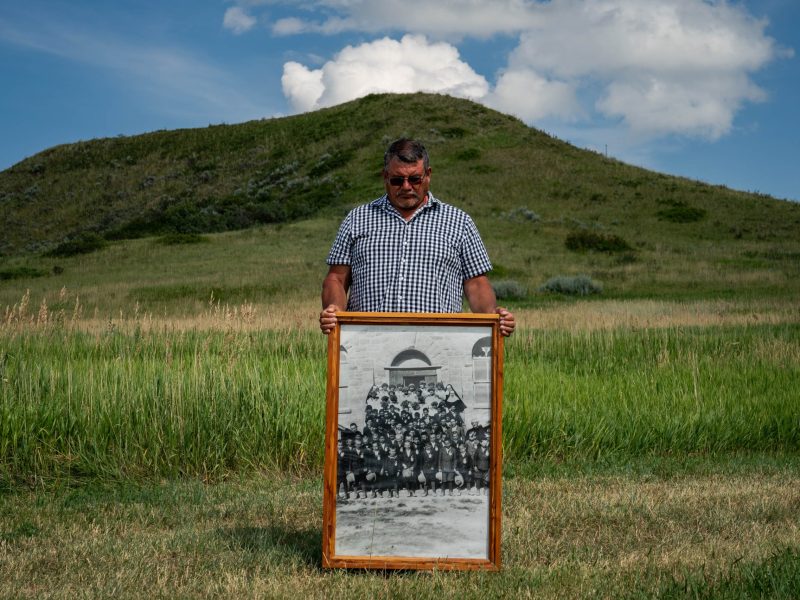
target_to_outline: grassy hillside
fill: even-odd
[[[294,117],[81,142],[49,149],[0,173],[0,305],[13,306],[29,288],[36,306],[65,288],[102,312],[134,309],[173,313],[206,308],[212,292],[218,301],[262,303],[316,297],[326,254],[339,221],[348,208],[382,194],[382,154],[388,142],[402,134],[419,138],[428,145],[433,166],[432,190],[441,198],[467,210],[475,218],[495,263],[494,282],[510,281],[510,302],[525,305],[543,300],[537,288],[554,276],[586,274],[603,286],[603,296],[615,298],[794,298],[800,287],[800,205],[642,170],[566,144],[509,117],[468,101],[437,95],[375,95],[336,107]],[[95,246],[103,248],[91,254],[68,255]],[[177,234],[217,232],[200,238]]]

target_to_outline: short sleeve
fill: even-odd
[[[340,226],[335,239],[326,260],[328,265],[351,265],[352,231],[352,210],[342,222]]]
[[[477,228],[471,218],[467,217],[464,229],[464,237],[461,255],[462,270],[464,280],[472,278],[486,273],[492,269],[492,266],[488,256],[488,253],[483,243]]]

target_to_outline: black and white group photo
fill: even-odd
[[[485,558],[487,550],[490,471],[491,393],[491,328],[483,327],[364,325],[342,326],[340,353],[336,493],[336,552],[341,555],[368,556],[416,556]]]

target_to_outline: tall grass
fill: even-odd
[[[141,330],[89,333],[53,327],[0,331],[0,475],[12,479],[70,476],[115,478],[172,476],[186,474],[217,478],[230,473],[273,467],[299,471],[321,467],[323,450],[325,369],[325,338],[314,330],[280,329],[256,331]],[[521,330],[507,342],[504,417],[504,445],[507,459],[620,458],[646,453],[800,450],[800,324],[694,329],[682,328],[583,332]]]
[[[321,464],[324,415],[324,342],[319,334],[283,330],[244,334],[196,331],[124,334],[112,331],[97,335],[52,330],[15,335],[2,340],[0,355],[0,469],[13,478],[37,476],[96,476],[112,478],[190,474],[213,477],[229,471],[279,465],[299,470]]]
[[[717,452],[747,450],[800,450],[800,328],[796,325],[599,331],[578,333],[559,331],[523,331],[508,345],[506,367],[504,443],[510,457],[596,457],[657,452]]]

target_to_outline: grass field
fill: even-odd
[[[0,467],[7,478],[82,476],[121,479],[131,477],[193,475],[209,478],[270,467],[306,472],[321,468],[325,385],[325,338],[312,328],[243,329],[235,324],[228,329],[143,329],[137,321],[86,332],[59,321],[52,325],[7,325],[0,354]],[[800,322],[776,322],[764,324],[645,328],[621,327],[591,331],[523,328],[506,343],[504,451],[509,460],[633,456],[651,453],[714,453],[750,450],[798,452],[800,440]],[[256,320],[255,310],[241,321]]]
[[[208,307],[194,319],[130,317],[106,320],[41,317],[33,308],[25,319],[8,320],[0,333],[0,587],[8,597],[229,597],[418,597],[422,598],[513,597],[797,597],[800,569],[800,328],[796,306],[775,300],[682,302],[586,301],[519,310],[522,327],[507,343],[504,436],[503,572],[496,574],[322,572],[321,567],[321,478],[325,339],[314,329],[313,306],[278,310]]]
[[[571,465],[546,474],[507,476],[504,485],[503,570],[500,574],[331,572],[321,570],[321,482],[317,476],[290,478],[271,471],[208,486],[193,478],[150,483],[101,484],[11,491],[0,493],[0,584],[4,597],[33,598],[111,597],[378,598],[796,598],[800,583],[799,463],[797,456],[751,454],[746,457],[700,457],[687,461],[631,459],[626,468]]]

